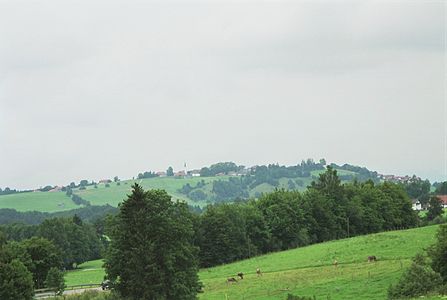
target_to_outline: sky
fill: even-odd
[[[221,161],[232,161],[247,166],[272,163],[294,165],[307,158],[325,158],[328,162],[356,164],[385,174],[416,175],[435,181],[446,180],[447,133],[446,72],[445,65],[446,1],[210,1],[0,1],[0,186],[22,189],[65,184],[83,179],[94,180],[113,177],[130,178],[140,172],[165,170],[170,165],[176,170],[197,168]]]

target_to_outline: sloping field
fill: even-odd
[[[212,182],[218,180],[228,180],[229,176],[216,176],[214,177],[191,177],[187,178],[171,177],[161,177],[149,178],[138,180],[123,180],[118,184],[114,182],[110,183],[108,188],[103,184],[98,184],[96,188],[89,186],[84,190],[74,189],[73,192],[89,202],[93,205],[103,205],[107,204],[116,206],[126,198],[131,191],[131,187],[133,183],[137,182],[142,185],[144,189],[164,189],[171,195],[174,200],[178,199],[186,201],[191,205],[204,207],[209,203],[205,200],[199,201],[193,201],[178,191],[186,184],[190,184],[194,188],[202,179],[206,185],[200,189],[208,196],[208,199],[213,199]],[[31,211],[35,210],[43,212],[49,212],[60,211],[78,208],[64,192],[29,192],[0,196],[0,208],[8,208],[15,209],[19,211]],[[275,190],[274,186],[267,183],[263,183],[248,191],[251,197],[256,197],[263,193],[271,192]],[[303,190],[313,181],[312,177],[304,178],[292,178],[291,180],[295,185],[294,189]],[[289,189],[289,178],[279,178],[279,188]],[[337,170],[341,174],[356,174],[349,171]],[[316,176],[325,170],[313,171],[311,175]]]
[[[323,243],[301,248],[266,255],[223,266],[202,270],[200,276],[205,286],[205,292],[202,299],[262,299],[284,299],[287,293],[303,296],[315,296],[319,299],[377,299],[385,299],[388,286],[398,280],[404,268],[410,264],[412,258],[416,253],[434,242],[437,225],[415,229],[382,233]],[[248,276],[236,284],[226,284],[226,277],[236,277],[237,272],[242,272]],[[379,261],[375,263],[366,263],[368,255],[376,255]],[[259,267],[262,271],[264,276],[258,277],[255,271]],[[338,262],[338,268],[331,264],[335,258]]]
[[[379,299],[385,299],[388,286],[392,283],[396,283],[403,271],[411,263],[411,257],[434,242],[437,225],[414,229],[388,232],[323,243],[286,251],[269,254],[238,262],[208,269],[202,269],[199,274],[201,280],[204,284],[204,293],[199,295],[200,299],[285,299],[287,293],[303,296],[315,296],[319,299]],[[98,268],[100,261],[89,262],[90,267],[85,267],[81,264],[81,269],[66,274],[67,285],[71,285],[94,282],[99,282],[103,279],[104,273],[102,269]],[[237,272],[242,272],[247,275],[237,283],[229,284],[225,281],[229,277],[236,277]],[[366,262],[368,255],[375,255],[379,259],[375,264]],[[260,268],[263,274],[257,277],[256,268]],[[338,268],[331,265],[335,258],[338,262]]]
[[[18,211],[31,211],[52,212],[73,209],[80,207],[74,204],[68,196],[66,196],[64,192],[27,192],[25,193],[20,193],[0,196],[0,208],[12,208]]]
[[[111,186],[106,188],[104,184],[99,184],[97,188],[90,186],[83,190],[75,189],[74,192],[86,200],[90,201],[92,205],[102,205],[109,204],[113,206],[116,206],[125,199],[127,194],[130,194],[132,184],[136,182],[143,186],[144,189],[163,189],[175,199],[185,200],[192,205],[198,205],[205,206],[206,202],[195,202],[187,198],[185,195],[178,192],[183,186],[188,183],[192,186],[194,186],[203,179],[207,183],[217,180],[227,180],[229,176],[222,176],[220,177],[197,177],[185,178],[163,177],[159,177],[136,180],[129,180],[121,181],[119,186],[118,184],[113,182],[109,184]]]

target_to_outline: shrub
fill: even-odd
[[[46,287],[53,289],[56,294],[58,295],[62,295],[65,288],[66,287],[64,279],[64,274],[58,268],[52,267],[48,272],[45,283]]]
[[[442,280],[441,275],[433,270],[427,262],[426,257],[422,254],[418,254],[413,260],[413,262],[409,269],[404,273],[397,285],[391,286],[388,290],[388,299],[394,299],[419,296],[427,294],[429,292],[434,291],[442,285]]]
[[[105,185],[106,188],[110,187],[110,185],[111,184],[107,183]]]

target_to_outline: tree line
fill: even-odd
[[[197,215],[194,220],[195,232],[195,243],[200,249],[200,263],[203,268],[226,263],[273,251],[283,250],[346,237],[395,229],[412,227],[418,225],[418,216],[412,209],[410,200],[403,189],[398,185],[387,182],[378,185],[371,181],[342,184],[335,170],[330,167],[304,192],[279,190],[263,195],[257,200],[243,201],[238,203],[209,205],[202,215]]]
[[[277,190],[255,200],[209,205],[202,214],[196,214],[187,209],[187,204],[180,202],[172,202],[170,196],[164,190],[154,190],[144,191],[137,183],[133,187],[132,194],[123,202],[117,215],[109,219],[107,233],[111,240],[106,256],[105,263],[106,274],[113,284],[114,291],[124,298],[159,299],[195,299],[197,293],[201,291],[201,284],[197,276],[198,266],[208,267],[226,263],[273,251],[277,251],[340,238],[392,229],[412,227],[418,225],[418,215],[412,210],[410,200],[402,187],[396,184],[387,182],[380,184],[372,182],[342,184],[335,170],[330,167],[304,192]]]
[[[40,225],[30,225],[18,224],[4,225],[0,226],[0,233],[9,241],[14,241],[19,242],[36,237],[45,239],[53,243],[60,253],[63,253],[62,262],[62,266],[66,269],[73,269],[78,265],[86,261],[100,258],[102,255],[107,242],[103,236],[103,227],[88,223],[83,221],[79,216],[76,215],[70,218],[53,218],[44,220]],[[101,225],[100,220],[96,224]]]
[[[33,299],[34,289],[47,287],[59,292],[63,291],[65,285],[62,271],[74,268],[79,264],[86,261],[102,257],[107,242],[99,231],[91,224],[84,223],[76,214],[73,218],[54,218],[45,220],[39,225],[30,225],[16,224],[0,227],[0,299]]]

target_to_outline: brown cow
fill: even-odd
[[[257,267],[256,272],[258,276],[262,276],[262,274],[260,268],[258,268]]]
[[[333,263],[334,267],[337,267],[338,265],[338,261],[336,260],[335,259]]]
[[[376,262],[377,260],[376,256],[368,256],[368,262]]]

